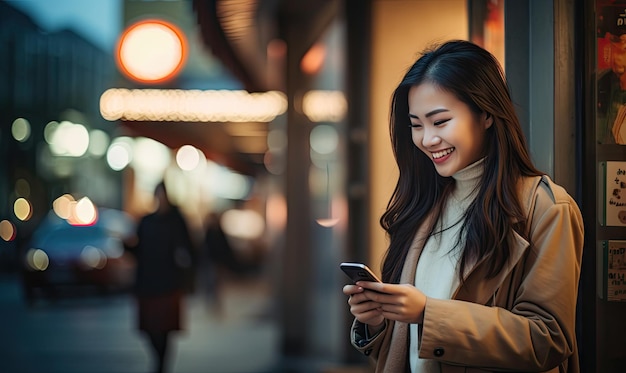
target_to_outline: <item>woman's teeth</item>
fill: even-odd
[[[449,154],[455,150],[455,148],[449,148],[442,151],[432,153],[432,155],[433,159],[437,159],[445,156]]]

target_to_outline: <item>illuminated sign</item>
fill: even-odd
[[[140,83],[155,84],[164,82],[171,79],[177,75],[185,64],[187,56],[187,43],[184,33],[171,23],[161,20],[152,19],[139,21],[125,29],[118,42],[116,52],[116,61],[120,70],[129,78]]]

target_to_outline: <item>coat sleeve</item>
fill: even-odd
[[[352,324],[350,336],[351,343],[356,350],[369,357],[373,353],[372,358],[377,358],[378,352],[387,328],[388,320],[385,319],[385,325],[381,331],[372,336],[367,336],[366,329],[366,325],[354,319]]]
[[[570,196],[560,189],[553,194],[549,188],[539,188],[531,223],[530,240],[531,244],[523,258],[514,267],[508,277],[509,288],[496,290],[507,295],[498,294],[498,298],[507,298],[495,305],[485,305],[457,300],[428,299],[426,305],[419,356],[428,359],[437,359],[443,363],[470,366],[490,370],[547,371],[560,365],[576,352],[575,323],[575,312],[584,238],[582,217],[578,207]]]

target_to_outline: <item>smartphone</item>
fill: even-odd
[[[346,262],[340,263],[340,267],[355,284],[358,281],[363,281],[382,282],[373,272],[372,270],[368,268],[365,264],[360,263]]]

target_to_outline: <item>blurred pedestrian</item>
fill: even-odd
[[[222,295],[223,294],[225,281],[231,274],[237,270],[237,261],[227,237],[220,224],[220,214],[215,212],[211,212],[206,219],[203,253],[206,261],[205,266],[206,273],[204,285],[207,295],[212,301],[213,310],[220,316],[223,310]]]
[[[158,204],[156,211],[143,217],[138,224],[134,243],[127,247],[135,256],[137,266],[134,288],[134,293],[137,303],[137,317],[138,329],[147,336],[156,360],[156,372],[166,372],[169,348],[169,337],[171,333],[182,329],[181,307],[186,288],[186,275],[192,267],[193,259],[192,242],[185,219],[177,207],[170,202],[165,184],[161,182],[156,186],[154,195]]]

